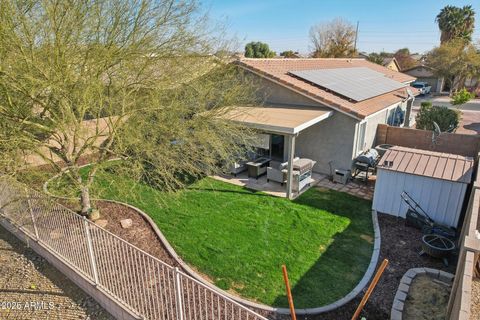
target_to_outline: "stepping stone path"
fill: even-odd
[[[131,227],[133,223],[131,219],[123,219],[120,221],[122,228],[124,228],[125,229]]]

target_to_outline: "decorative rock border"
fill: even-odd
[[[400,284],[395,295],[391,311],[391,320],[402,320],[405,302],[407,298],[411,283],[416,276],[421,275],[428,275],[433,279],[437,279],[442,282],[449,284],[453,283],[454,275],[450,273],[441,270],[429,268],[412,268],[407,271],[403,276],[400,282]]]
[[[90,200],[103,201],[124,205],[136,211],[149,223],[156,234],[174,260],[191,276],[214,290],[246,306],[269,312],[281,314],[290,314],[290,310],[287,308],[274,307],[244,299],[221,289],[207,281],[184,262],[176,252],[150,216],[138,208],[127,203],[114,200],[104,199],[92,199]],[[375,271],[378,261],[380,253],[381,237],[377,214],[376,210],[372,210],[372,220],[374,231],[374,247],[370,263],[364,275],[360,281],[350,293],[336,301],[330,304],[320,307],[300,309],[295,310],[297,315],[316,315],[334,310],[346,304],[356,297],[366,286],[370,281]],[[43,186],[43,191],[50,196],[58,199],[71,200],[71,198],[54,195],[48,191],[48,183],[63,173],[59,173],[46,181]]]

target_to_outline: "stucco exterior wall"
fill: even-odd
[[[330,118],[324,120],[319,123],[300,132],[296,139],[295,152],[295,156],[309,158],[317,161],[313,171],[330,174],[330,169],[329,162],[333,161],[332,166],[335,168],[350,169],[353,157],[353,146],[355,134],[355,128],[356,120],[336,111]]]
[[[440,92],[440,91],[442,80],[434,77],[417,77],[417,81],[420,82],[424,82],[428,83],[431,87],[431,92]]]
[[[385,124],[386,122],[387,117],[388,109],[385,109],[370,118],[367,119],[366,131],[365,140],[365,149],[369,149],[373,147],[375,144],[375,140],[377,128],[378,124]]]
[[[258,84],[261,86],[258,92],[259,98],[270,104],[282,104],[302,106],[319,106],[324,107],[323,105],[295,92],[273,82],[259,77],[258,77]]]
[[[387,124],[388,120],[389,113],[393,110],[399,105],[405,112],[405,117],[408,117],[409,113],[407,111],[408,105],[407,100],[403,102],[394,104],[385,109],[380,112],[369,117],[365,120],[367,123],[366,128],[364,150],[367,150],[374,147],[379,144],[374,140],[376,140],[377,126],[380,124]],[[405,118],[404,126],[409,124],[406,118]],[[410,107],[411,109],[411,102]]]

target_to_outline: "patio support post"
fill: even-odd
[[[287,190],[286,195],[288,199],[292,199],[292,192],[293,172],[293,164],[295,145],[295,140],[296,136],[294,135],[288,135],[288,166],[287,171],[288,169],[287,184]]]

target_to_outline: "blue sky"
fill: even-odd
[[[225,22],[229,36],[236,36],[239,41],[241,50],[248,41],[260,41],[267,42],[273,50],[280,52],[286,50],[292,50],[304,53],[311,51],[308,35],[310,26],[327,21],[339,16],[355,24],[359,21],[358,47],[360,51],[394,51],[399,48],[408,47],[413,52],[424,52],[439,44],[439,33],[435,18],[439,11],[447,4],[460,6],[471,4],[476,12],[476,28],[473,39],[480,39],[480,0],[471,1],[455,0],[446,1],[440,0],[404,0],[400,1],[348,0],[209,0],[203,0],[203,5],[208,8],[213,19]]]

